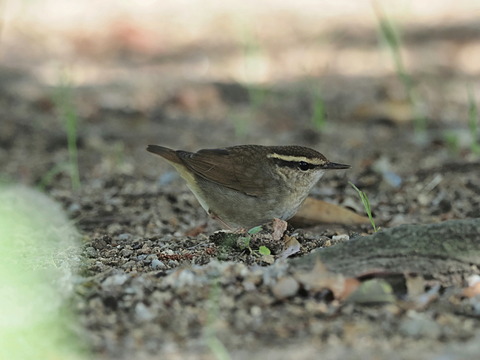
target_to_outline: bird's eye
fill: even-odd
[[[311,165],[306,162],[302,161],[301,160],[298,164],[298,168],[303,171],[306,171],[310,169],[311,167]]]

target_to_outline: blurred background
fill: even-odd
[[[70,128],[70,143],[75,142],[79,149],[80,175],[101,176],[112,172],[158,174],[151,157],[144,150],[145,144],[154,143],[191,150],[243,143],[283,144],[296,143],[315,147],[334,160],[364,166],[388,148],[393,151],[392,161],[401,173],[418,156],[418,167],[433,165],[425,150],[468,158],[478,154],[478,76],[480,68],[480,1],[470,0],[421,2],[415,1],[314,1],[194,0],[172,1],[141,0],[136,2],[118,1],[3,0],[1,4],[0,73],[3,103],[1,114],[2,127],[0,159],[3,173],[28,183],[38,183],[58,163],[71,158],[65,133]]]
[[[190,81],[233,81],[266,84],[291,81],[303,77],[323,75],[378,77],[395,74],[397,69],[382,45],[379,22],[389,18],[401,34],[404,62],[410,73],[461,73],[469,77],[478,73],[478,17],[480,2],[475,0],[419,2],[413,1],[327,1],[300,0],[296,2],[267,0],[260,3],[252,0],[200,1],[191,0],[171,1],[142,0],[134,2],[108,0],[102,1],[86,0],[67,3],[59,0],[3,0],[2,5],[2,65],[28,69],[43,83],[57,84],[61,67],[69,67],[71,78],[75,85],[97,84],[134,78],[138,81],[157,82],[157,88],[166,87],[171,79]],[[167,84],[159,84],[158,80],[164,80]]]
[[[123,275],[113,283],[108,276],[122,268],[140,280],[152,273],[154,262],[142,262],[136,251],[146,244],[153,248],[141,254],[160,254],[165,247],[175,255],[193,244],[208,245],[206,235],[217,229],[167,163],[144,151],[149,143],[187,150],[253,143],[269,145],[296,144],[316,148],[332,161],[353,165],[348,171],[329,173],[312,192],[313,196],[363,215],[365,211],[350,181],[367,193],[377,225],[384,228],[406,223],[434,223],[448,220],[480,217],[478,174],[480,151],[479,99],[480,95],[480,0],[432,1],[394,0],[136,0],[0,0],[0,183],[22,183],[42,190],[62,204],[61,208],[28,189],[4,188],[4,212],[12,217],[0,225],[6,237],[16,232],[3,256],[2,276],[16,284],[16,271],[6,259],[26,258],[19,268],[28,267],[45,249],[64,261],[74,275],[80,262],[86,277],[94,274],[97,284],[76,292],[78,320],[68,321],[96,352],[116,360],[128,348],[147,346],[157,358],[160,347],[201,332],[188,320],[178,325],[176,316],[195,320],[181,307],[167,315],[176,319],[165,328],[153,328],[147,311],[140,320],[129,314],[131,294],[146,294],[145,304],[159,303],[148,298],[152,291],[124,290],[126,303],[111,301],[109,286],[128,286]],[[70,233],[73,221],[84,237],[72,240],[76,247],[63,257],[65,234],[52,238],[53,245],[46,248],[44,232],[59,230],[55,218],[61,219]],[[328,226],[310,229],[316,237],[353,234],[350,230]],[[388,334],[383,323],[378,332],[365,338],[365,326],[358,327],[363,334],[348,332],[363,345]],[[449,330],[438,338],[441,343],[453,333],[465,340],[475,327],[462,319],[454,323],[465,324],[466,332]],[[18,206],[18,199],[32,224],[24,226],[9,206]],[[19,239],[31,239],[33,245],[26,243],[31,257],[17,256]],[[5,326],[5,333],[20,340],[16,350],[24,350],[25,342]],[[304,330],[303,319],[321,320],[317,313],[301,317],[294,314]],[[44,293],[47,306],[53,289],[64,289],[55,284]],[[26,359],[25,355],[12,356],[10,347],[0,347],[13,359]],[[41,336],[48,333],[39,327],[37,343],[46,344]],[[66,261],[80,250],[83,258]],[[34,271],[28,285],[39,282]],[[10,224],[30,231],[26,236]],[[283,313],[274,319],[284,318],[283,307],[273,307]],[[32,359],[40,358],[33,345]],[[264,321],[267,326],[274,326],[278,321]],[[216,256],[208,252],[205,262]],[[399,326],[390,331],[397,337]],[[369,313],[369,321],[380,323]],[[44,211],[58,208],[59,214]],[[270,329],[261,333],[276,336]],[[34,328],[27,320],[25,329]],[[251,338],[258,333],[247,331]]]

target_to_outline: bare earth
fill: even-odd
[[[469,111],[480,93],[477,68],[465,58],[478,58],[479,27],[467,17],[441,23],[448,11],[439,12],[437,21],[423,17],[419,23],[403,18],[404,53],[417,97],[416,107],[408,102],[402,82],[395,74],[388,49],[379,47],[375,20],[362,13],[358,28],[329,16],[317,29],[314,15],[278,9],[278,33],[255,25],[232,41],[233,27],[221,17],[197,20],[193,24],[211,24],[195,36],[175,32],[175,26],[166,22],[163,39],[151,20],[142,24],[126,17],[108,25],[98,38],[77,29],[65,35],[71,45],[68,51],[53,47],[56,56],[71,67],[52,67],[38,46],[29,58],[10,51],[0,69],[0,174],[5,180],[41,186],[60,203],[83,234],[83,263],[71,303],[78,316],[71,329],[91,348],[95,359],[260,359],[329,359],[477,359],[480,351],[480,154],[471,143],[480,142],[480,133],[469,125]],[[271,227],[254,236],[249,249],[241,248],[235,235],[215,232],[221,227],[208,217],[176,173],[164,161],[144,151],[148,143],[190,150],[245,143],[306,145],[320,151],[333,161],[352,165],[351,170],[328,173],[313,190],[312,196],[364,215],[362,203],[349,181],[367,193],[380,233],[374,235],[370,225],[321,224],[289,228],[287,234],[300,242],[300,251],[283,260],[284,240],[272,240]],[[69,154],[65,129],[65,109],[73,108],[78,120],[77,144],[81,187],[73,191],[68,169]],[[426,118],[426,131],[415,131],[415,118]],[[321,106],[325,114],[322,125],[311,119]],[[257,251],[264,244],[272,250],[274,257],[264,257]],[[6,36],[4,51],[14,49],[15,42]],[[252,22],[271,19],[266,13],[259,12]],[[468,103],[468,84],[472,84],[473,100]],[[39,32],[37,41],[46,41]],[[279,27],[286,22],[293,28]]]

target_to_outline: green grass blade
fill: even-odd
[[[78,162],[78,153],[77,142],[78,136],[77,132],[78,124],[78,120],[76,110],[73,101],[71,91],[71,86],[68,80],[67,81],[63,75],[60,85],[57,90],[54,97],[54,102],[60,117],[64,124],[67,137],[67,144],[69,156],[69,172],[71,180],[71,184],[74,191],[79,189],[81,185]]]
[[[377,229],[371,210],[371,208],[370,203],[368,197],[365,192],[362,191],[351,182],[348,183],[355,189],[359,196],[361,200],[363,205],[371,224],[374,231],[374,232],[378,232],[378,227]]]
[[[480,154],[480,144],[478,143],[479,129],[478,123],[479,121],[479,113],[477,105],[475,101],[475,97],[473,89],[471,85],[467,85],[468,99],[468,120],[469,128],[471,136],[471,151],[476,154]]]

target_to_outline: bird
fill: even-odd
[[[295,214],[313,187],[327,170],[349,169],[350,165],[331,162],[321,153],[308,147],[293,145],[280,146],[242,145],[211,149],[202,149],[196,152],[172,149],[158,145],[147,145],[147,151],[162,157],[176,169],[207,213],[227,227],[233,229],[247,229],[264,224],[276,218],[286,221]]]

